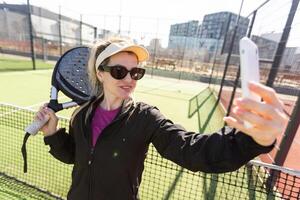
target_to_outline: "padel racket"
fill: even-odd
[[[50,100],[47,107],[51,108],[54,112],[57,112],[64,109],[73,107],[82,104],[90,99],[91,88],[88,79],[87,66],[89,54],[89,47],[77,47],[72,49],[71,49],[62,55],[55,65],[52,75],[50,96]],[[28,172],[27,171],[27,162],[26,143],[30,135],[35,135],[47,122],[50,118],[45,118],[47,119],[41,121],[37,120],[25,128],[26,133],[23,140],[22,151],[23,158],[24,162],[24,173]],[[58,92],[60,91],[64,94],[72,100],[64,103],[58,103]]]

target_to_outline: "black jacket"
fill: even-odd
[[[72,183],[68,195],[68,199],[75,200],[91,199],[92,200],[106,200],[137,199],[138,188],[141,181],[142,174],[144,167],[143,163],[145,159],[149,144],[153,144],[161,156],[174,162],[183,167],[193,171],[200,171],[212,173],[221,173],[236,170],[253,158],[262,153],[267,153],[272,149],[274,145],[267,147],[260,146],[250,137],[240,132],[237,133],[232,129],[225,127],[218,132],[210,135],[202,134],[198,134],[184,130],[181,126],[174,124],[163,116],[157,108],[148,105],[144,103],[133,103],[130,99],[124,102],[120,112],[110,125],[104,129],[97,142],[94,149],[91,144],[91,121],[95,108],[99,103],[101,99],[90,101],[75,111],[70,122],[69,133],[68,135],[64,129],[59,129],[56,134],[44,138],[46,144],[50,146],[50,153],[59,160],[65,163],[74,164],[72,175]]]

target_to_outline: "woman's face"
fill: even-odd
[[[103,86],[104,94],[107,97],[113,98],[115,100],[117,99],[122,100],[126,99],[133,93],[136,86],[136,81],[131,78],[129,72],[126,76],[126,77],[120,80],[113,78],[109,72],[99,71],[97,73],[98,80],[102,82]],[[126,52],[120,52],[110,57],[110,62],[106,65],[109,66],[121,65],[127,68],[127,70],[130,70],[138,65],[138,61],[136,56],[137,55]]]

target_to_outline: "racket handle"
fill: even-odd
[[[30,134],[32,135],[36,135],[41,128],[48,122],[49,118],[49,116],[47,115],[44,116],[46,117],[42,120],[36,120],[25,128],[25,131]]]

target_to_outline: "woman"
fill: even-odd
[[[225,121],[231,126],[241,131],[236,131],[232,128],[226,127],[216,133],[210,135],[198,134],[184,130],[181,126],[174,124],[163,116],[157,108],[140,102],[134,102],[131,96],[139,79],[143,77],[145,70],[138,65],[148,59],[148,53],[146,49],[125,40],[113,40],[96,44],[91,50],[89,62],[89,75],[93,93],[93,98],[74,112],[70,122],[69,134],[63,129],[57,129],[58,120],[53,111],[45,107],[41,108],[37,115],[38,119],[42,119],[47,115],[51,116],[49,122],[41,129],[45,136],[45,143],[50,146],[50,153],[59,160],[65,163],[74,164],[72,175],[72,183],[67,199],[137,199],[144,165],[143,164],[150,142],[163,157],[172,161],[183,167],[193,171],[201,171],[211,173],[219,173],[232,171],[237,169],[261,153],[266,153],[272,150],[278,135],[284,130],[287,119],[283,111],[281,103],[272,89],[259,84],[250,84],[250,89],[262,97],[264,101],[260,103],[247,99],[239,99],[235,101],[236,107],[232,110],[238,117],[226,117]],[[247,120],[254,125],[250,128],[245,128],[242,121]]]

